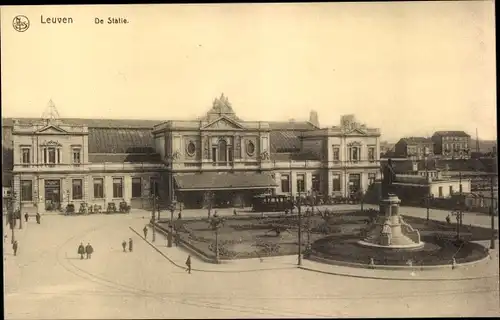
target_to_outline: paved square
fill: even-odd
[[[221,265],[206,264],[193,257],[193,273],[189,274],[182,268],[188,253],[179,248],[167,248],[163,236],[156,234],[155,248],[131,230],[140,233],[149,218],[148,212],[134,212],[129,215],[59,216],[44,216],[40,225],[31,220],[22,230],[16,229],[16,238],[19,242],[18,256],[13,257],[9,238],[4,242],[5,314],[8,319],[114,318],[207,318],[290,317],[379,317],[436,316],[500,316],[498,278],[487,278],[457,281],[407,281],[364,279],[296,269],[296,256],[269,258],[262,262],[252,259]],[[94,253],[91,260],[80,260],[76,250],[80,242],[93,244]],[[131,238],[134,242],[134,251],[124,253],[120,243]],[[491,268],[498,265],[498,249],[493,260],[487,263]],[[483,273],[484,267],[466,271]],[[459,269],[439,272],[466,272]],[[334,271],[342,271],[340,267],[328,267]],[[313,262],[305,262],[306,267],[315,266]],[[151,241],[151,229],[147,237]],[[433,211],[434,217],[441,213]]]

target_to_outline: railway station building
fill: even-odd
[[[201,118],[182,121],[118,120],[59,118],[54,106],[39,119],[2,119],[3,170],[12,176],[12,190],[17,200],[14,206],[23,205],[23,211],[29,208],[43,213],[71,203],[78,209],[80,203],[101,205],[104,210],[109,202],[126,202],[134,208],[150,208],[153,193],[161,205],[166,206],[174,199],[186,208],[213,206],[249,206],[253,195],[264,193],[282,194],[296,196],[309,194],[346,196],[367,188],[380,175],[380,130],[359,124],[353,115],[342,116],[339,126],[321,128],[316,113],[311,111],[309,121],[288,121],[282,122],[246,121],[238,117],[227,97],[221,95]]]

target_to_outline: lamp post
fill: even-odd
[[[14,202],[16,198],[16,193],[14,192],[12,193],[12,197],[10,200],[10,205],[8,217],[10,227],[11,231],[11,244],[13,244],[15,240],[15,234],[14,229],[15,221]]]
[[[495,249],[495,233],[494,214],[495,209],[494,202],[495,204],[494,193],[494,179],[495,175],[493,174],[492,174],[490,179],[490,186],[491,200],[490,205],[491,225],[491,232],[490,249]]]
[[[460,228],[463,222],[463,209],[464,201],[463,197],[462,176],[462,169],[459,165],[459,212],[458,219],[457,223],[459,224],[457,228],[458,238],[460,234]],[[466,149],[454,148],[454,152],[456,155],[457,153],[460,160],[465,160],[468,158],[465,156],[469,154],[469,149]]]
[[[428,222],[430,219],[430,200],[431,188],[429,176],[428,167],[428,159],[429,151],[427,147],[424,147],[424,160],[426,179],[427,186],[426,203],[426,221]]]
[[[156,214],[155,216],[156,202],[156,197],[155,193],[153,193],[152,198],[152,203],[153,201],[152,208],[151,224],[152,226],[152,242],[155,242],[156,238],[156,233],[155,220]]]
[[[298,265],[301,266],[302,264],[302,228],[301,223],[302,225],[301,204],[301,199],[300,192],[298,192]]]
[[[172,247],[173,237],[173,216],[175,209],[176,202],[175,199],[172,199],[170,206],[170,213],[171,213],[170,217],[169,230],[170,228],[167,238],[167,247]]]

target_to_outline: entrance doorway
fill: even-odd
[[[45,207],[46,211],[54,211],[60,209],[61,203],[60,180],[45,180],[44,187],[45,185]]]
[[[349,195],[355,194],[356,193],[360,191],[361,185],[361,175],[359,174],[349,174]]]

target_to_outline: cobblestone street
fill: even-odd
[[[150,230],[147,242],[132,231],[136,229],[140,235],[149,218],[148,213],[136,211],[129,215],[61,216],[45,216],[39,226],[32,220],[21,230],[15,230],[19,246],[18,256],[14,257],[10,248],[10,232],[5,244],[4,260],[5,280],[5,317],[10,319],[115,318],[184,318],[217,317],[224,318],[247,317],[385,317],[426,316],[494,316],[499,314],[498,278],[493,282],[491,277],[457,281],[442,281],[437,286],[435,281],[414,281],[364,279],[347,275],[344,267],[320,266],[316,263],[306,261],[303,266],[324,272],[314,272],[296,268],[297,256],[291,256],[266,259],[262,262],[253,259],[220,265],[207,264],[193,257],[193,273],[189,275],[183,268],[187,253],[179,248],[168,248],[162,235],[158,234],[152,247]],[[95,251],[91,260],[80,260],[76,250],[80,242],[92,244]],[[121,242],[130,238],[134,240],[134,252],[123,253]],[[485,276],[483,267],[476,269],[476,276]],[[394,271],[379,271],[389,278]],[[443,277],[454,270],[442,270]],[[492,266],[499,261],[492,261],[487,264]],[[439,305],[435,300],[439,295]],[[434,217],[441,213],[434,212]]]

